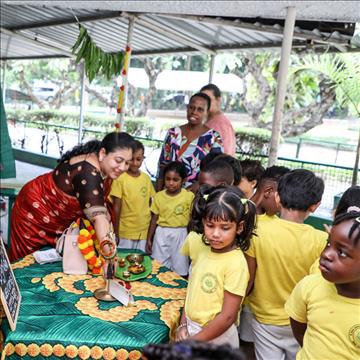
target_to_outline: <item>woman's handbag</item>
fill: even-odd
[[[59,238],[56,243],[56,249],[59,254],[62,255],[63,261],[63,272],[67,274],[73,274],[80,275],[87,274],[88,268],[87,262],[80,250],[78,246],[78,238],[80,229],[76,222],[73,222],[63,233]]]

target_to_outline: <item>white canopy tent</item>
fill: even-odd
[[[322,52],[327,51],[358,51],[359,47],[351,43],[356,21],[360,20],[360,5],[358,1],[192,1],[39,1],[10,1],[2,0],[1,5],[1,60],[11,59],[62,56],[71,56],[70,48],[74,43],[78,34],[77,25],[78,20],[85,25],[95,42],[107,52],[119,51],[131,42],[133,56],[145,56],[172,53],[192,54],[201,52],[212,56],[212,61],[217,53],[224,51],[244,51],[274,48],[281,48],[281,60],[278,77],[277,97],[274,111],[273,132],[270,150],[269,165],[276,161],[276,151],[281,128],[281,114],[285,93],[288,61],[291,50],[298,51],[310,50]],[[132,31],[128,31],[129,23],[133,24]]]

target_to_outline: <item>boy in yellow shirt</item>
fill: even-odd
[[[278,192],[274,195],[281,207],[281,218],[274,217],[271,221],[259,221],[256,233],[247,252],[250,275],[250,282],[254,280],[253,289],[249,296],[249,304],[254,317],[252,321],[256,358],[260,360],[277,359],[294,359],[299,346],[292,334],[288,316],[285,312],[284,305],[295,285],[309,273],[309,269],[326,245],[327,234],[303,223],[310,213],[314,212],[320,204],[324,188],[323,180],[317,177],[311,171],[299,169],[288,172],[279,179]]]
[[[335,360],[351,360],[360,358],[360,213],[360,208],[356,206],[350,206],[347,212],[339,214],[335,219],[329,237],[328,243],[320,258],[320,268],[321,274],[308,275],[297,284],[285,305],[285,309],[289,316],[294,335],[301,347],[297,355],[298,360],[322,359]]]
[[[155,191],[149,176],[140,170],[144,157],[144,145],[139,141],[135,140],[136,146],[131,163],[127,172],[122,174],[119,178],[113,181],[110,195],[113,201],[116,221],[114,225],[119,240],[118,247],[121,248],[145,250],[147,232],[150,222],[151,217],[150,210],[150,200],[155,196]]]
[[[158,261],[177,273],[182,276],[188,276],[189,261],[188,257],[181,254],[180,250],[188,233],[187,228],[190,216],[190,211],[194,195],[192,192],[182,188],[187,176],[185,165],[180,162],[174,161],[166,165],[163,172],[164,176],[165,189],[157,193],[151,206],[152,215],[147,237],[146,251],[150,254]]]

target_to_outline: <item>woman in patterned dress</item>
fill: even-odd
[[[205,124],[211,104],[211,100],[209,96],[203,93],[196,93],[190,99],[187,109],[187,124],[170,128],[167,132],[159,160],[158,169],[157,192],[163,189],[162,169],[171,161],[179,161],[184,163],[187,171],[187,177],[185,187],[189,187],[196,182],[200,171],[200,162],[208,153],[212,152],[223,153],[223,145],[222,140],[218,132],[209,128]]]
[[[106,238],[111,228],[111,219],[106,204],[106,200],[112,180],[116,179],[119,175],[128,169],[132,156],[134,145],[134,139],[127,133],[114,132],[105,136],[102,141],[94,140],[82,145],[78,145],[63,155],[55,169],[48,173],[40,176],[25,184],[18,195],[12,211],[11,223],[10,260],[14,261],[41,248],[46,245],[55,246],[56,240],[68,226],[80,216],[84,216],[90,220],[94,226],[97,238],[101,240]]]

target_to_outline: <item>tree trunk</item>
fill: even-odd
[[[148,58],[140,59],[144,66],[144,70],[148,76],[149,82],[149,89],[145,96],[141,100],[141,107],[136,116],[145,116],[149,107],[150,107],[152,99],[156,92],[155,83],[159,74],[163,71],[161,58],[158,58],[154,61]],[[155,61],[159,62],[158,63],[158,70],[156,67]]]
[[[19,71],[19,76],[21,85],[25,88],[32,101],[38,105],[41,109],[45,107],[45,105],[44,101],[43,101],[34,95],[32,91],[32,88],[25,78],[24,70],[20,70],[22,71]]]

